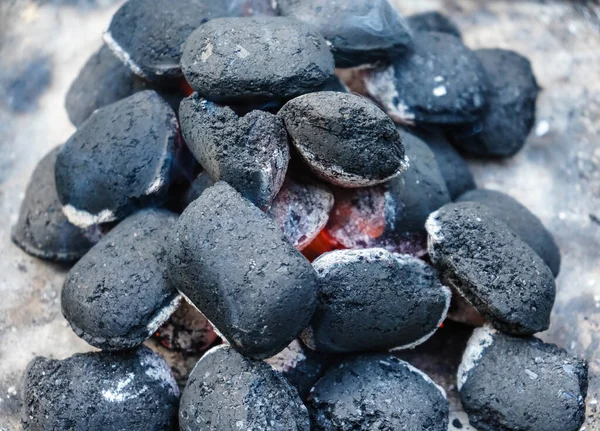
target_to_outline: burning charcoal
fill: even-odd
[[[179,390],[169,368],[161,357],[145,347],[141,347],[137,350],[118,353],[95,352],[75,355],[62,361],[37,357],[30,362],[23,377],[22,392],[23,399],[22,422],[24,431],[89,431],[93,430],[123,431],[171,430],[176,422],[176,418]]]
[[[288,99],[317,89],[332,77],[334,68],[332,55],[324,39],[304,24],[284,17],[254,17],[252,18],[223,18],[210,21],[193,32],[184,45],[181,63],[184,74],[191,87],[203,96],[212,101],[231,104],[255,103],[258,101]]]
[[[307,260],[294,249],[274,222],[226,183],[220,182],[207,190],[184,211],[176,226],[169,253],[169,269],[172,282],[213,324],[236,349],[248,356],[259,359],[267,358],[277,353],[290,343],[307,324],[314,311],[316,303],[316,275]]]
[[[387,60],[404,52],[412,40],[408,28],[396,9],[392,6],[388,0],[343,0],[339,1],[321,0],[309,0],[305,1],[289,0],[277,0],[278,9],[281,14],[304,22],[323,35],[328,42],[334,55],[336,67],[344,68],[365,65]]]
[[[176,290],[170,286],[167,275],[165,241],[177,218],[175,214],[162,210],[143,210],[121,222],[79,261],[68,273],[62,291],[62,311],[75,333],[91,345],[106,350],[123,350],[140,344],[152,335],[178,307],[180,298]]]
[[[559,249],[554,241],[551,233],[547,230],[539,219],[523,205],[513,198],[503,193],[491,190],[479,189],[466,193],[459,198],[457,202],[478,202],[483,204],[491,210],[491,215],[501,220],[518,236],[534,250],[546,263],[556,277],[559,273],[561,257]]]
[[[198,363],[194,369],[182,394],[179,412],[181,430],[206,431],[237,430],[235,429],[270,431],[287,430],[308,431],[310,427],[308,412],[299,397],[297,392],[282,375],[273,370],[265,363],[244,357],[228,346],[222,345],[210,350]]]
[[[485,106],[488,80],[485,70],[475,54],[461,43],[460,39],[449,34],[432,32],[422,32],[415,37],[415,49],[412,54],[396,58],[391,66],[375,70],[367,74],[365,83],[368,93],[383,106],[390,116],[400,123],[425,123],[454,124],[476,121],[480,116]]]
[[[487,97],[489,105],[484,113],[480,123],[473,125],[459,128],[454,131],[454,143],[466,152],[480,156],[498,156],[505,157],[514,155],[522,148],[535,122],[535,106],[539,89],[529,61],[524,57],[514,52],[500,49],[483,49],[474,51],[486,70],[491,85]]]
[[[74,133],[58,154],[55,171],[56,185],[59,197],[64,206],[63,211],[71,223],[81,227],[86,227],[94,224],[119,220],[150,201],[162,202],[166,198],[178,136],[178,125],[174,112],[155,91],[143,91],[99,110]]]
[[[322,376],[329,363],[329,357],[306,348],[299,340],[294,340],[290,345],[276,355],[265,360],[274,369],[285,376],[289,383],[297,389],[302,399],[305,399],[314,385]]]
[[[429,234],[429,255],[444,280],[451,284],[483,315],[497,328],[505,332],[517,335],[527,335],[546,330],[549,325],[550,315],[555,297],[555,282],[551,271],[537,253],[511,231],[505,223],[490,215],[490,210],[480,203],[465,202],[456,204],[448,204],[430,216],[427,222],[427,230]]]
[[[180,109],[180,118],[182,133],[191,151],[213,181],[224,181],[228,183],[254,204],[263,209],[269,208],[284,182],[290,156],[286,131],[282,120],[275,115],[262,111],[255,110],[242,117],[238,117],[231,109],[199,98],[199,94],[195,93],[182,101]]]
[[[436,11],[432,11],[413,15],[407,17],[407,24],[413,32],[437,32],[450,34],[458,38],[462,38],[460,31],[455,23],[448,17]]]
[[[322,352],[339,353],[404,348],[411,348],[424,342],[434,333],[446,317],[451,297],[450,290],[440,283],[434,270],[417,258],[390,253],[383,249],[367,249],[363,250],[339,250],[324,254],[312,263],[318,277],[319,292],[316,311],[303,335],[303,340],[309,347]]]
[[[444,390],[422,372],[396,357],[383,354],[360,355],[329,369],[313,389],[309,398],[309,409],[313,431],[390,430],[433,431],[447,431],[449,410]]]
[[[205,190],[214,185],[214,182],[205,171],[201,172],[191,184],[184,197],[184,207],[186,207],[199,197]]]
[[[578,431],[585,420],[585,398],[587,394],[588,378],[588,366],[584,360],[570,356],[566,351],[551,344],[547,344],[536,338],[518,338],[502,334],[488,327],[476,329],[469,341],[459,368],[457,379],[462,403],[472,425],[482,431],[511,430],[534,431]]]
[[[405,171],[408,166],[400,136],[393,123],[378,107],[366,99],[357,95],[334,92],[317,92],[295,98],[286,104],[279,112],[284,121],[292,142],[304,160],[319,177],[334,184],[344,187],[361,187],[383,183]]]
[[[274,201],[272,206],[268,213],[271,218],[278,224],[289,241],[296,249],[302,250],[314,240],[327,223],[334,201],[333,194],[325,187],[314,184],[302,184],[288,178]]]
[[[101,231],[97,226],[93,225],[85,229],[80,228],[70,223],[62,212],[62,207],[56,192],[54,173],[56,158],[60,148],[55,148],[39,162],[31,178],[26,190],[24,199],[21,205],[18,222],[13,228],[11,236],[13,242],[29,254],[44,259],[58,261],[74,261],[82,257],[101,237]]]
[[[228,5],[223,1],[153,0],[128,0],[113,16],[108,30],[104,35],[104,41],[110,48],[136,75],[151,81],[159,81],[176,78],[182,75],[180,66],[181,48],[187,37],[200,25],[211,19],[228,15]]]
[[[71,121],[77,128],[97,109],[110,104],[129,96],[135,92],[134,83],[131,72],[111,51],[105,44],[94,54],[88,60],[71,86],[67,94],[65,102],[66,110]]]

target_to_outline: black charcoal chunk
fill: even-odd
[[[214,182],[206,172],[201,172],[194,180],[190,185],[183,198],[183,202],[184,208],[186,207],[199,197],[205,190],[214,185]]]
[[[364,81],[367,91],[395,121],[402,123],[460,124],[478,120],[485,107],[488,88],[488,77],[477,56],[456,37],[446,33],[422,32],[415,36],[415,49],[411,54],[396,58],[391,66],[377,69],[367,74]]]
[[[182,45],[190,34],[200,25],[211,19],[229,15],[228,6],[225,1],[200,0],[129,0],[116,11],[104,36],[104,41],[110,48],[136,75],[151,81],[164,81],[182,76],[180,61],[182,51]]]
[[[62,361],[37,357],[30,362],[24,374],[22,385],[23,404],[21,417],[24,431],[123,431],[170,431],[176,423],[179,390],[168,366],[160,356],[145,347],[136,350],[119,353],[95,352],[75,355]]]
[[[401,138],[391,119],[375,105],[361,96],[336,92],[317,92],[298,97],[288,102],[279,112],[284,121],[292,142],[304,160],[315,174],[326,181],[344,187],[362,187],[382,183],[402,173],[408,167]]]
[[[56,160],[60,147],[57,147],[49,153],[39,162],[32,175],[26,190],[24,199],[21,205],[17,224],[12,228],[11,237],[12,241],[26,252],[41,259],[70,262],[81,258],[101,237],[101,232],[97,225],[92,225],[86,228],[80,228],[70,223],[62,212],[62,205],[57,195],[54,174]]]
[[[318,89],[332,77],[334,69],[333,58],[323,37],[303,23],[283,17],[253,17],[251,18],[222,18],[210,21],[193,32],[184,45],[181,63],[184,74],[191,87],[204,97],[215,102],[231,104],[256,103],[267,100],[285,100]]]
[[[407,17],[407,23],[410,29],[414,32],[437,32],[450,34],[458,38],[462,38],[460,31],[455,23],[448,17],[436,11],[427,12],[413,15]]]
[[[182,101],[180,109],[180,118],[182,133],[190,150],[213,181],[225,181],[258,207],[264,209],[268,209],[284,182],[290,156],[287,135],[282,119],[277,116],[267,112],[256,110],[250,112],[241,118],[229,107],[217,105],[201,98],[195,93]]]
[[[314,387],[309,398],[309,409],[313,431],[393,430],[420,431],[447,431],[449,410],[445,392],[426,375],[407,363],[393,356],[382,354],[371,354],[358,356],[344,361],[328,370],[325,375]]]
[[[178,292],[170,285],[167,273],[166,240],[177,219],[176,215],[165,210],[141,210],[120,223],[83,257],[69,272],[64,282],[61,299],[63,314],[77,335],[93,346],[106,350],[123,350],[140,344],[152,335],[178,307],[180,300]]]
[[[174,112],[155,91],[143,91],[96,111],[69,139],[60,150],[57,158],[55,172],[57,192],[64,206],[63,211],[71,223],[83,227],[98,223],[120,220],[137,209],[151,203],[161,203],[165,200],[178,140],[178,123]]]
[[[526,243],[541,257],[551,270],[555,277],[559,274],[561,258],[559,249],[555,242],[551,233],[545,228],[540,219],[515,199],[501,192],[484,189],[477,189],[464,194],[456,201],[461,202],[478,202],[483,204],[491,210],[491,214],[502,221],[518,236]]]
[[[314,385],[323,375],[331,360],[329,356],[321,353],[315,352],[307,348],[299,340],[295,340],[289,345],[276,355],[265,360],[272,368],[282,374],[288,381],[291,385],[295,387],[302,398],[305,399]]]
[[[516,154],[523,146],[535,122],[535,109],[536,101],[539,90],[531,65],[528,59],[512,51],[500,49],[482,49],[475,52],[486,72],[490,83],[490,87],[486,97],[488,105],[481,118],[477,123],[454,129],[452,133],[454,144],[466,152],[479,156],[492,156],[507,157]]]
[[[276,223],[224,182],[219,182],[207,190],[186,209],[178,221],[170,241],[169,260],[169,271],[172,282],[213,324],[232,346],[244,354],[259,359],[264,359],[277,353],[290,343],[307,324],[316,307],[316,274],[309,263],[287,240]]]
[[[328,42],[334,55],[336,67],[346,68],[353,67],[385,61],[406,51],[411,42],[411,35],[405,22],[393,5],[387,0],[341,0],[337,1],[323,0],[309,0],[305,1],[291,0],[277,0],[279,14],[304,22],[323,35]]]
[[[585,400],[588,384],[588,366],[585,360],[571,356],[564,350],[552,344],[547,344],[536,338],[518,338],[500,333],[488,327],[484,327],[475,330],[468,344],[458,371],[457,381],[462,404],[469,417],[469,422],[480,431],[575,431],[579,430],[585,419]]]
[[[445,206],[430,216],[426,225],[429,236],[428,249],[432,261],[440,273],[442,280],[452,285],[495,327],[505,332],[517,335],[529,335],[548,329],[551,311],[554,303],[556,287],[552,272],[534,250],[517,236],[505,223],[490,214],[490,210],[481,203],[463,202]]]
[[[419,259],[406,255],[392,254],[383,249],[374,248],[361,250],[339,250],[324,254],[312,263],[318,277],[318,292],[317,308],[308,327],[301,336],[307,346],[321,352],[338,353],[412,348],[427,340],[438,328],[445,318],[450,304],[451,295],[450,290],[442,285],[433,269]]]
[[[180,429],[188,431],[258,430],[265,431],[308,431],[310,426],[308,413],[297,392],[282,375],[275,371],[266,363],[244,357],[229,346],[221,345],[210,350],[198,363],[194,369],[182,394],[179,412]]]

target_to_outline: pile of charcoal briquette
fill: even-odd
[[[453,22],[436,12],[403,18],[387,0],[244,0],[129,0],[116,12],[104,37],[104,46],[89,59],[67,94],[66,107],[77,132],[40,162],[28,187],[12,240],[28,253],[49,260],[75,262],[62,287],[62,312],[75,333],[98,350],[61,360],[35,358],[24,374],[22,422],[25,430],[215,430],[360,430],[447,431],[450,411],[445,390],[393,352],[425,343],[447,318],[477,327],[467,345],[455,382],[470,423],[480,431],[576,431],[584,420],[588,364],[532,336],[548,328],[560,263],[559,250],[539,219],[511,197],[496,191],[477,189],[461,153],[482,157],[507,157],[520,150],[534,122],[538,87],[528,60],[514,52],[498,49],[469,50]],[[192,372],[175,377],[164,358],[142,344],[151,338],[174,350],[200,353]]]

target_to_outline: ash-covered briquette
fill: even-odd
[[[164,81],[182,76],[180,64],[183,43],[196,28],[210,19],[229,15],[228,5],[226,1],[186,0],[129,0],[120,7],[112,18],[110,25],[104,36],[104,40],[117,57],[130,68],[132,72],[141,77],[153,81]]]
[[[82,257],[101,237],[102,233],[98,226],[94,225],[84,229],[71,224],[62,212],[62,205],[57,195],[54,175],[56,158],[61,147],[57,147],[50,152],[38,163],[31,177],[21,206],[17,223],[12,229],[11,236],[12,241],[27,253],[42,259],[57,261],[74,261]]]
[[[221,345],[210,350],[198,363],[194,369],[182,394],[179,413],[180,430],[193,431],[250,430],[273,431],[288,430],[293,431],[306,431],[310,429],[309,415],[297,392],[280,373],[276,372],[266,363],[244,357],[229,346]]]
[[[387,61],[391,58],[400,55],[408,49],[412,39],[407,25],[393,5],[387,0],[341,0],[337,1],[323,0],[310,0],[306,1],[288,0],[277,0],[278,11],[283,15],[306,23],[325,37],[334,55],[336,67],[344,68],[368,65],[382,61]]]
[[[437,32],[450,34],[458,38],[462,38],[461,32],[456,24],[448,17],[436,11],[427,12],[413,15],[407,17],[406,20],[409,27],[413,32]]]
[[[308,407],[311,417],[312,431],[393,430],[420,431],[447,431],[449,410],[444,390],[433,382],[427,375],[403,361],[393,356],[384,354],[372,354],[358,356],[344,361],[328,370],[311,391]]]
[[[166,245],[167,239],[177,220],[176,214],[163,210],[148,209],[140,211],[120,223],[95,246],[69,271],[64,283],[61,298],[63,314],[77,335],[93,346],[106,350],[123,350],[140,344],[148,338],[175,312],[181,299],[177,291],[169,283],[167,272]]]
[[[531,64],[528,59],[512,51],[500,49],[480,49],[475,52],[489,77],[490,87],[486,97],[488,104],[480,119],[474,124],[458,127],[452,130],[453,143],[466,152],[479,156],[492,156],[507,157],[516,154],[523,146],[535,122],[535,107],[539,88],[532,70]]]
[[[290,343],[308,323],[316,305],[316,275],[310,264],[288,241],[277,224],[224,182],[219,182],[207,190],[183,212],[170,239],[169,270],[172,282],[213,324],[232,346],[244,354],[259,359],[267,358],[277,353]]]
[[[382,183],[400,174],[407,169],[408,165],[401,138],[391,119],[373,103],[358,95],[335,92],[316,92],[298,97],[288,102],[279,112],[284,121],[292,142],[303,159],[315,174],[324,180],[342,187],[362,187]]]
[[[333,57],[324,38],[304,23],[283,17],[254,17],[250,18],[221,18],[210,21],[196,29],[185,42],[181,62],[182,70],[191,87],[204,97],[214,102],[232,104],[256,103],[269,100],[284,100],[319,89],[324,84],[333,76],[334,68]]]
[[[418,137],[427,144],[433,153],[441,174],[445,182],[451,198],[453,201],[467,191],[475,189],[476,185],[472,174],[465,160],[449,142],[441,131],[433,129],[411,129],[410,132]]]
[[[215,184],[215,183],[205,171],[203,171],[194,179],[185,193],[183,197],[183,208],[187,207],[190,204],[195,200],[207,189]]]
[[[176,420],[179,390],[168,366],[160,356],[145,347],[136,350],[119,353],[95,352],[75,355],[63,360],[55,360],[37,357],[30,362],[23,376],[22,389],[23,404],[21,417],[24,431],[90,431],[94,430],[111,431],[146,431],[150,430],[163,431],[172,430]]]
[[[463,407],[469,416],[469,422],[480,431],[578,431],[585,420],[585,400],[588,384],[588,367],[585,360],[571,356],[564,350],[552,344],[547,344],[534,337],[518,338],[500,333],[488,327],[476,329],[467,346],[458,372],[457,381]]]
[[[71,223],[81,227],[85,227],[95,224],[119,220],[141,207],[150,203],[161,203],[166,199],[178,138],[178,123],[174,112],[155,91],[143,91],[96,111],[69,139],[62,147],[57,157],[55,172],[56,186],[59,197],[64,206],[63,211]]]
[[[308,327],[301,336],[307,346],[318,351],[336,353],[383,350],[401,348],[411,348],[424,342],[436,331],[445,318],[450,304],[451,294],[449,289],[441,284],[434,270],[419,259],[406,255],[392,254],[383,249],[339,250],[324,254],[312,263],[318,277],[318,291],[317,308]]]
[[[279,193],[273,202],[268,214],[281,228],[285,236],[296,249],[302,250],[311,243],[327,223],[334,201],[333,195],[329,189],[322,185],[297,182],[288,177],[284,183]]]
[[[545,228],[540,219],[515,199],[510,196],[498,191],[483,189],[477,189],[464,194],[456,202],[478,202],[483,204],[491,210],[492,215],[501,220],[542,258],[556,278],[559,272],[561,259],[560,251],[554,240],[552,234]]]
[[[402,123],[419,123],[458,124],[475,121],[479,119],[486,104],[486,96],[489,87],[487,75],[476,54],[465,46],[460,39],[447,33],[429,32],[423,32],[415,34],[415,47],[411,54],[395,58],[390,67],[381,67],[365,75],[365,84],[367,91],[395,121]]]
[[[182,133],[190,150],[213,181],[225,181],[245,197],[261,209],[268,209],[284,182],[290,156],[286,131],[282,118],[267,112],[255,110],[240,118],[230,107],[217,105],[200,97],[195,93],[182,101],[180,109],[180,120]]]
[[[290,384],[296,388],[302,399],[306,398],[315,384],[323,375],[331,360],[330,356],[320,353],[314,351],[305,347],[300,340],[294,340],[283,350],[276,355],[265,360],[272,368],[280,373],[287,379]]]
[[[426,225],[429,236],[428,243],[429,254],[443,281],[450,283],[483,315],[497,328],[505,332],[517,335],[527,335],[546,330],[550,322],[550,314],[554,303],[556,286],[552,272],[534,250],[524,242],[503,222],[490,214],[490,210],[481,203],[463,202],[446,205],[430,216]]]

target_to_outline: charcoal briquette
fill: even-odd
[[[205,171],[203,171],[193,180],[185,194],[183,198],[183,207],[185,208],[200,196],[205,190],[214,185],[215,183]]]
[[[428,12],[412,15],[407,17],[406,20],[409,27],[413,32],[437,32],[450,34],[458,38],[462,38],[461,32],[456,24],[447,16],[437,11]]]

